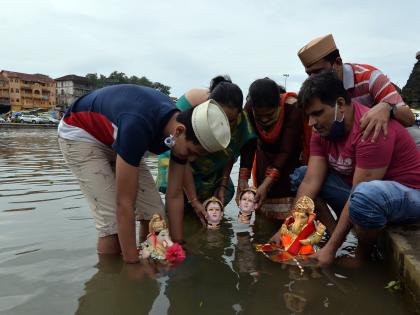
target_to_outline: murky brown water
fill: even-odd
[[[265,242],[280,224],[259,217],[250,228],[236,224],[237,210],[233,204],[228,207],[225,214],[226,219],[220,231],[204,231],[193,218],[186,217],[187,259],[180,265],[169,270],[157,265],[123,265],[120,259],[110,259],[99,262],[95,253],[96,231],[86,203],[74,178],[64,164],[57,143],[55,130],[26,130],[0,129],[0,314],[178,314],[182,315],[195,314],[297,314],[406,314],[412,311],[399,292],[393,293],[383,287],[396,277],[388,272],[383,263],[375,263],[358,270],[347,269],[336,266],[325,270],[304,266],[303,277],[296,266],[275,264],[255,252],[252,244]],[[351,241],[346,244],[350,248],[355,245]],[[154,160],[147,161],[154,167]]]

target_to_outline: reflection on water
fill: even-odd
[[[387,291],[384,287],[393,277],[381,263],[372,264],[358,270],[345,269],[337,266],[323,270],[304,264],[304,273],[294,264],[276,264],[255,253],[253,244],[265,242],[278,227],[280,223],[257,216],[250,227],[236,223],[237,209],[232,203],[225,211],[225,219],[219,231],[204,231],[192,216],[187,215],[185,224],[187,258],[183,263],[172,268],[157,264],[125,265],[117,257],[105,257],[99,261],[95,251],[96,233],[90,212],[75,180],[64,164],[59,151],[54,130],[0,130],[0,314],[246,314],[352,314],[403,314],[412,311],[400,294]],[[351,251],[355,241],[351,239],[347,242],[345,251]],[[152,158],[148,163],[156,171],[155,162]]]

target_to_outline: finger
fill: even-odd
[[[202,216],[202,214],[197,215],[199,216],[200,221],[204,227],[207,225],[205,218]]]
[[[197,210],[195,211],[197,216],[202,224],[204,225],[205,220],[203,214],[201,210]]]
[[[366,117],[366,113],[361,117],[360,122],[360,129],[363,130],[366,126],[369,121]]]
[[[388,130],[387,128],[388,124],[388,123],[384,123],[382,126],[383,134],[384,132],[384,136],[385,140],[387,138]]]
[[[377,124],[375,127],[375,128],[372,139],[371,140],[372,143],[374,143],[379,135],[380,132],[382,127],[380,124]]]
[[[367,126],[364,131],[362,137],[362,139],[363,141],[367,139],[367,138],[370,134],[375,125],[375,124],[372,120]]]

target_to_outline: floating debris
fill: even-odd
[[[13,212],[28,211],[35,210],[35,207],[26,207],[28,208],[23,208],[11,209],[3,210],[3,212]]]

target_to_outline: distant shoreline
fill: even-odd
[[[52,124],[40,124],[20,123],[0,123],[0,128],[19,129],[29,128],[48,129],[57,129],[58,125]]]

